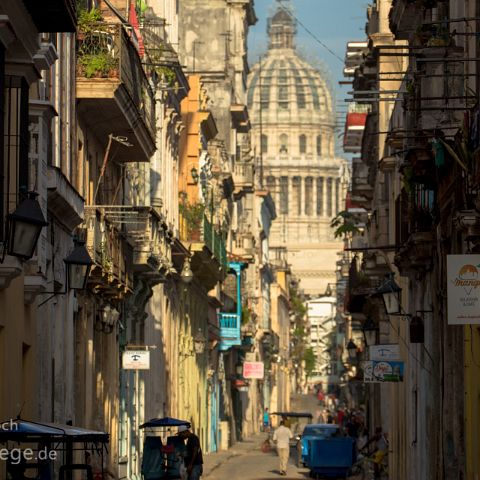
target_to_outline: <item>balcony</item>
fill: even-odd
[[[426,189],[417,184],[416,187],[410,195],[403,191],[401,195],[397,198],[395,207],[396,229],[396,244],[398,247],[395,257],[394,262],[402,275],[414,274],[431,268],[432,261],[434,237],[433,236],[435,196],[433,191]]]
[[[39,32],[76,32],[76,0],[51,0],[44,2],[37,0],[23,0],[23,1]]]
[[[368,208],[373,197],[373,188],[369,182],[369,167],[358,157],[353,159],[352,164],[352,197],[355,198],[355,203],[363,207]]]
[[[255,253],[255,240],[251,232],[237,232],[235,236],[233,254],[236,256],[241,257],[244,261],[251,262],[253,261]]]
[[[105,143],[109,134],[119,137],[126,137],[127,146],[119,145],[116,152],[116,161],[125,162],[147,162],[155,151],[155,108],[154,96],[144,72],[139,54],[132,40],[133,32],[128,33],[122,25],[100,23],[88,32],[79,32],[77,47],[77,85],[76,96],[79,101],[78,112],[85,122],[94,131],[101,142]]]
[[[224,312],[218,313],[218,317],[219,323],[221,340],[219,346],[219,350],[223,351],[227,350],[233,346],[238,346],[242,345],[241,330],[242,309],[241,284],[241,273],[245,265],[243,262],[231,262],[228,264],[231,273],[235,274],[236,300],[236,312]]]
[[[133,249],[125,239],[123,233],[119,231],[118,227],[97,209],[87,207],[85,215],[86,231],[86,246],[94,263],[89,278],[89,285],[104,295],[120,299],[133,290],[133,273],[132,269],[133,259]]]
[[[194,254],[191,263],[191,267],[195,275],[203,285],[209,289],[213,288],[216,283],[224,279],[228,268],[227,254],[226,249],[225,240],[222,233],[216,230],[204,214],[201,218],[194,210],[196,205],[187,204],[181,207],[180,220],[180,240],[191,244],[191,252]]]
[[[220,313],[218,314],[220,329],[220,334],[221,340],[219,346],[219,350],[227,350],[233,346],[238,346],[242,345],[241,332],[240,328],[241,320],[241,316],[235,313]]]
[[[248,190],[253,192],[254,180],[254,167],[253,163],[236,163],[234,169],[234,177],[235,191]]]

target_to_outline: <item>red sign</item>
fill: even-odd
[[[261,379],[265,378],[264,377],[264,362],[243,362],[243,378]]]

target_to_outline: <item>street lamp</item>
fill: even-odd
[[[366,345],[369,346],[375,345],[377,341],[377,333],[378,329],[374,321],[369,317],[366,321],[363,327],[363,332],[365,340]]]
[[[35,192],[28,192],[28,197],[23,200],[17,207],[15,211],[7,215],[7,238],[6,251],[9,255],[18,257],[24,260],[30,259],[34,254],[42,228],[48,225],[44,217],[39,204],[36,198],[39,195]]]
[[[204,353],[207,341],[203,333],[201,328],[199,328],[198,331],[193,340],[194,342],[194,349],[196,354],[202,354]]]
[[[194,275],[190,265],[190,258],[187,256],[184,261],[183,267],[180,276],[182,281],[187,284],[191,283],[193,279]]]
[[[93,262],[85,246],[85,242],[75,239],[74,240],[74,247],[70,254],[63,260],[66,266],[66,292],[69,288],[76,290],[84,290],[86,287],[91,267]]]
[[[386,282],[377,289],[377,293],[382,295],[383,300],[385,308],[387,314],[392,315],[401,313],[401,293],[402,289],[398,286],[394,280],[394,273],[391,273],[386,276]]]
[[[357,356],[357,347],[355,343],[354,343],[352,339],[350,339],[347,345],[347,349],[350,361],[351,360],[355,360]]]

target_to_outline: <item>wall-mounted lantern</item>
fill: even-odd
[[[180,276],[182,281],[187,284],[191,283],[193,279],[194,275],[190,265],[190,259],[187,255],[187,257],[185,257],[184,262]]]
[[[386,276],[386,281],[377,289],[377,293],[382,295],[383,300],[386,312],[390,315],[399,314],[401,313],[401,293],[402,289],[398,286],[394,280],[394,273],[391,273]]]
[[[27,260],[33,257],[42,228],[49,224],[45,219],[39,204],[36,198],[39,195],[35,192],[29,192],[27,197],[18,205],[14,212],[7,215],[7,234],[6,251],[9,255],[18,257],[24,260]]]
[[[347,345],[347,347],[348,355],[350,360],[355,360],[357,357],[357,345],[352,341],[354,340],[350,339]]]
[[[66,292],[69,288],[76,290],[84,290],[86,287],[88,279],[93,262],[85,246],[85,242],[79,240],[75,238],[74,241],[74,247],[70,254],[63,260],[66,266]]]
[[[368,318],[362,328],[366,345],[371,346],[376,345],[377,341],[377,334],[378,330],[377,326],[373,320],[369,317]]]

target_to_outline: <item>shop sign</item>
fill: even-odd
[[[384,344],[382,345],[373,345],[369,347],[369,359],[376,361],[396,361],[401,360],[400,353],[399,344]]]
[[[370,360],[363,363],[364,379],[364,383],[370,383],[403,382],[404,370],[404,362],[396,361],[378,361]]]
[[[264,362],[249,362],[245,361],[243,364],[243,378],[260,379],[264,379]]]
[[[447,255],[447,292],[448,314],[448,324],[458,325],[469,324],[480,324],[480,255]]]
[[[147,350],[128,350],[123,352],[122,357],[122,365],[123,369],[146,370],[150,369],[150,352]]]

